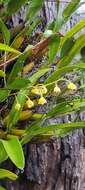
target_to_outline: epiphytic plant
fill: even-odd
[[[55,136],[60,137],[66,135],[71,131],[78,128],[85,128],[85,122],[75,121],[75,122],[50,125],[49,124],[45,125],[45,121],[52,117],[56,116],[60,116],[83,110],[85,106],[85,102],[84,95],[81,99],[81,95],[84,89],[85,85],[79,86],[78,82],[83,78],[82,71],[84,74],[85,66],[85,60],[83,54],[85,43],[85,34],[80,35],[79,37],[75,37],[75,34],[85,27],[85,19],[82,20],[72,28],[63,36],[60,31],[63,25],[69,20],[71,16],[77,9],[80,5],[80,0],[72,1],[67,5],[62,13],[59,7],[59,1],[56,3],[58,14],[57,18],[44,29],[44,32],[32,32],[36,29],[37,25],[44,21],[38,17],[38,13],[44,4],[44,0],[28,0],[23,0],[16,1],[10,0],[8,1],[1,1],[2,4],[0,14],[0,49],[1,53],[0,62],[0,75],[1,79],[0,96],[0,115],[1,119],[0,140],[0,163],[10,158],[13,163],[20,169],[23,169],[25,164],[25,160],[23,151],[22,146],[26,143],[30,141],[34,141],[38,142],[42,141],[48,141],[51,136]],[[21,6],[26,4],[27,6],[26,19],[24,25],[23,23],[19,24],[16,28],[8,27],[8,23],[10,23],[11,16],[19,10]],[[17,178],[16,174],[4,169],[0,169],[0,177],[1,179],[5,177],[15,180]],[[41,106],[46,108],[40,113],[38,112],[38,108]],[[74,79],[69,79],[68,75],[76,76],[72,78]],[[76,55],[80,55],[78,54],[82,55],[76,60]],[[44,80],[40,80],[41,77],[44,76]],[[53,70],[53,64],[56,65]],[[53,104],[49,103],[54,100]],[[27,122],[25,125],[25,120]],[[31,125],[29,122],[30,119]]]

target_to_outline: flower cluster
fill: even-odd
[[[42,95],[47,93],[47,88],[43,85],[37,85],[34,87],[33,88],[31,91],[32,94],[38,95]]]
[[[43,105],[47,103],[47,101],[44,96],[47,92],[47,89],[45,85],[37,85],[32,88],[31,93],[35,95],[39,95],[41,97],[37,99],[39,100],[37,101],[38,105]],[[68,80],[67,89],[70,90],[77,90],[77,86],[73,83],[69,81]],[[32,100],[28,97],[28,99],[25,104],[26,104],[26,107],[29,108],[29,109],[34,107],[34,101]],[[61,90],[57,83],[56,82],[54,89],[54,93],[58,95],[61,93]],[[18,100],[15,106],[15,110],[19,111],[21,107],[20,102],[19,104]]]
[[[44,98],[44,94],[48,93],[47,92],[47,88],[43,85],[37,85],[34,87],[33,88],[31,91],[31,93],[36,95],[40,95],[40,99],[39,97],[38,102],[39,105],[43,105],[47,103],[46,99]]]

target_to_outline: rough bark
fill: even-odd
[[[85,190],[82,186],[84,179],[84,157],[85,152],[84,149],[84,134],[82,130],[77,130],[65,138],[53,140],[49,143],[37,144],[30,144],[26,145],[25,149],[26,159],[26,163],[25,170],[20,175],[19,179],[15,182],[5,181],[5,184],[8,190],[37,190]],[[50,21],[55,15],[55,4],[51,3],[52,2],[46,3],[45,1],[45,8],[44,10],[46,11],[47,21]],[[55,120],[49,121],[50,122],[69,122],[69,118],[68,116],[66,117],[61,119],[59,118]]]
[[[83,133],[82,130],[78,130],[63,139],[57,139],[50,143],[46,143],[37,145],[32,144],[28,144],[26,148],[26,166],[24,172],[19,179],[15,182],[8,182],[7,180],[6,186],[8,190],[20,190],[45,190],[80,190],[81,182],[83,176],[82,175],[83,150],[81,147],[83,137]]]

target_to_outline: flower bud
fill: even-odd
[[[33,87],[33,89],[31,91],[32,94],[39,95],[40,93],[38,88],[37,87]]]
[[[15,108],[15,110],[19,111],[21,107],[22,106],[18,103],[16,103]]]
[[[47,103],[46,99],[42,96],[38,101],[38,104],[43,105]]]
[[[57,95],[58,94],[62,91],[61,90],[58,86],[57,83],[54,89],[54,91]]]
[[[77,90],[77,87],[74,83],[70,82],[69,83],[67,87],[69,90]]]
[[[26,102],[26,104],[28,108],[32,108],[34,105],[34,103],[31,99],[30,101],[30,97]]]
[[[43,85],[42,85],[39,87],[40,91],[41,94],[46,94],[47,92],[47,88]]]

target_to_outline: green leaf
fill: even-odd
[[[7,178],[9,178],[11,180],[16,180],[17,179],[17,175],[12,172],[8,170],[2,169],[0,167],[0,179]]]
[[[57,104],[58,105],[53,108],[52,109],[51,111],[47,113],[46,117],[52,117],[56,116],[63,115],[78,111],[79,110],[84,109],[85,107],[85,99],[81,99],[83,100],[79,99],[79,100],[74,100],[70,102],[71,101],[68,101]]]
[[[21,112],[25,103],[26,99],[28,95],[28,92],[30,92],[26,89],[27,90],[23,89],[25,90],[21,89],[18,93],[17,98],[17,101],[16,100],[15,100],[11,110],[8,116],[6,121],[4,122],[8,125],[7,126],[9,129],[18,122],[20,115]],[[15,109],[17,102],[18,101],[18,102],[20,105],[20,109],[18,110],[16,110],[16,107]]]
[[[67,32],[66,33],[62,41],[63,44],[66,40],[71,38],[78,32],[83,28],[85,27],[85,19],[82,19],[81,21],[74,26]]]
[[[43,34],[44,37],[47,38],[53,35],[53,31],[51,30],[45,30],[45,32]],[[54,37],[56,36],[52,36]],[[55,38],[53,38],[53,39],[54,39]],[[52,40],[51,41],[52,43]]]
[[[61,49],[61,52],[60,57],[62,58],[67,55],[68,55],[70,51],[75,43],[73,38],[70,38],[66,40]]]
[[[27,57],[27,55],[26,54],[22,54],[19,58],[14,65],[12,70],[10,74],[9,75],[7,82],[8,84],[14,80],[15,80],[16,77],[19,72],[21,72],[22,69],[25,61]]]
[[[57,14],[59,12],[60,2],[60,0],[57,0]]]
[[[42,76],[47,72],[48,72],[52,69],[45,68],[47,69],[39,69],[36,73],[32,74],[34,75],[30,77],[29,80],[31,81],[32,85]]]
[[[44,2],[44,0],[36,0],[38,1],[32,0],[30,3],[28,10],[27,17],[31,22],[34,16],[35,18],[36,12],[37,14],[38,10],[39,12],[42,7]]]
[[[16,1],[10,0],[7,7],[7,14],[10,16],[14,13],[18,11],[21,7],[23,5],[28,1],[26,0],[22,0]]]
[[[2,88],[1,90],[0,88],[0,102],[1,102],[5,101],[8,96],[9,96],[10,92],[10,91]]]
[[[9,140],[1,140],[1,142],[2,142],[4,147],[6,151],[8,156],[11,160],[19,169],[23,169],[25,165],[24,155],[21,144],[20,143],[17,137],[13,137]]]
[[[61,136],[62,138],[62,132],[63,130],[63,135],[67,135],[67,132],[71,131],[76,129],[85,128],[85,120],[84,122],[80,122],[68,123],[63,123],[51,125],[44,126],[42,127],[37,125],[33,126],[30,128],[28,127],[26,131],[26,135],[22,138],[21,143],[24,144],[30,141],[32,141],[30,140],[38,135],[41,135],[46,133],[53,132],[53,135],[51,136],[55,136],[54,135],[58,137],[59,137]],[[56,131],[56,135],[55,133]]]
[[[66,18],[66,20],[75,12],[78,7],[79,4],[81,0],[74,0],[76,1],[72,0],[71,1],[66,7],[63,12],[63,16],[65,20]]]
[[[0,29],[2,32],[3,33],[6,44],[9,44],[10,40],[10,33],[8,29],[0,17]]]
[[[85,64],[85,45],[82,49],[81,47],[80,55],[81,53],[82,60]]]
[[[67,127],[69,128],[66,128],[54,130],[54,136],[59,137],[64,137],[68,135],[69,135],[69,133],[73,131],[73,128]]]
[[[0,70],[0,77],[4,77],[5,75],[4,71]]]
[[[20,52],[19,51],[12,48],[7,45],[0,43],[0,50],[3,51],[11,52],[16,54],[19,55],[22,53]]]
[[[19,37],[19,33],[14,39],[13,42],[12,42],[10,47],[11,47],[18,50],[21,46],[24,41],[24,36],[20,35]]]
[[[0,163],[1,163],[7,159],[8,157],[6,152],[2,143],[0,141]]]
[[[0,190],[6,190],[4,187],[0,186]]]
[[[55,25],[53,30],[56,32],[60,32],[59,31],[62,27],[68,20],[78,7],[80,2],[80,0],[76,0],[74,3],[74,0],[71,0],[71,1],[65,8],[62,14],[62,8],[59,8],[58,10],[58,14],[57,18],[55,22]]]
[[[32,22],[29,27],[28,25],[27,28],[25,26],[26,31],[25,29],[26,32],[26,35],[29,37],[39,24],[42,23],[42,18],[38,17],[35,17],[35,22]]]
[[[61,133],[57,134],[58,138],[60,136],[62,136],[62,130],[64,130],[63,133],[64,131],[63,135],[66,135],[64,134],[68,135],[66,134],[68,129],[69,130],[71,131],[76,129],[85,128],[85,122],[72,122],[74,123],[70,122],[72,123],[63,123],[54,125],[50,125],[46,127],[46,130],[45,127],[44,128],[43,126],[44,130],[42,128],[40,132],[43,133],[43,130],[45,132],[51,130],[53,131],[56,130],[56,134],[59,129],[61,130]]]
[[[81,49],[85,44],[85,35],[84,34],[82,35],[78,38],[77,39],[75,42],[75,43],[68,55],[62,58],[59,63],[58,66],[59,68],[67,65],[70,64],[73,59],[76,55],[77,54],[78,54]]]
[[[48,58],[49,65],[51,62],[51,65],[54,60],[58,51],[58,50],[60,43],[60,37],[58,36],[53,36],[49,45],[48,48],[49,49],[48,54],[49,60]]]
[[[85,83],[78,88],[81,89],[85,88]]]
[[[50,76],[46,79],[45,84],[48,84],[55,81],[59,78],[66,73],[70,72],[76,69],[85,69],[85,64],[81,62],[79,63],[81,64],[78,64],[67,66],[61,68],[57,68],[57,70],[53,72],[51,76]]]
[[[21,79],[17,79],[8,85],[7,88],[13,90],[20,90],[22,88],[26,88],[30,82],[31,81],[25,78],[19,78]]]
[[[64,17],[62,15],[62,10],[60,8],[58,14],[57,18],[54,23],[53,31],[55,32],[59,32],[59,31],[62,27],[64,23]]]

